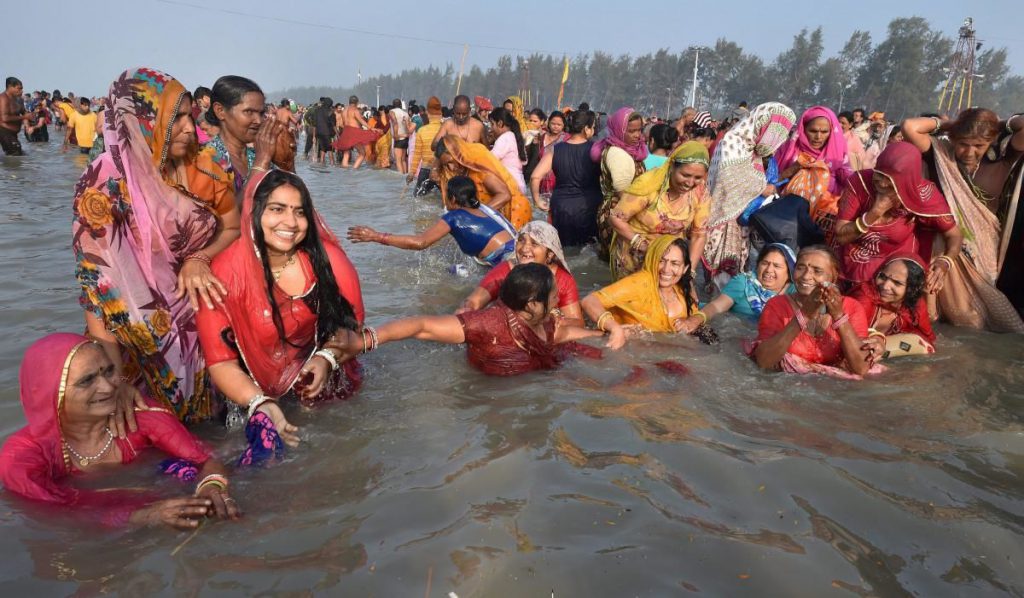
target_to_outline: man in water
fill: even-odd
[[[315,115],[315,129],[318,146],[317,161],[323,164],[328,155],[333,163],[332,138],[336,128],[336,119],[332,108],[333,102],[330,97],[323,97]]]
[[[89,98],[81,97],[76,105],[77,111],[71,114],[68,122],[62,151],[66,151],[71,141],[72,134],[74,134],[76,145],[81,153],[88,154],[92,147],[96,136],[97,115],[91,111]]]
[[[370,130],[369,124],[363,116],[358,104],[358,97],[354,95],[349,97],[349,102],[342,112],[342,133],[339,139],[338,149],[342,152],[342,167],[346,169],[349,165],[351,149],[356,149],[357,157],[351,168],[357,169],[361,166],[369,150],[368,146],[370,142],[376,138],[376,133]]]
[[[437,143],[445,136],[450,134],[455,135],[470,143],[482,143],[485,135],[484,125],[477,119],[471,118],[470,101],[466,95],[459,95],[454,99],[452,118],[443,122],[431,145],[432,150],[436,149]]]
[[[399,172],[405,175],[408,171],[407,151],[409,146],[409,136],[412,129],[412,122],[408,114],[402,107],[402,103],[400,99],[393,99],[392,108],[389,112],[389,117],[394,143],[395,161],[397,164]]]
[[[6,155],[24,155],[18,136],[24,122],[28,121],[31,115],[25,112],[22,103],[23,83],[15,77],[7,77],[5,92],[0,95],[0,145]]]

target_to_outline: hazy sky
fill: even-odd
[[[213,4],[198,0],[104,0],[94,4],[59,0],[41,4],[21,1],[4,3],[4,32],[0,39],[5,74],[21,77],[27,90],[56,88],[86,95],[104,95],[110,82],[127,67],[147,66],[165,70],[189,87],[211,84],[221,74],[241,74],[253,78],[268,92],[299,85],[352,85],[360,68],[364,77],[450,61],[457,70],[464,42],[470,46],[466,65],[492,66],[500,55],[516,51],[496,47],[574,54],[595,51],[640,54],[666,47],[677,52],[691,45],[711,45],[722,36],[769,61],[789,46],[799,29],[823,26],[826,56],[837,52],[855,29],[867,29],[876,42],[884,38],[890,18],[919,15],[953,38],[964,17],[973,15],[979,38],[990,46],[1007,46],[1012,72],[1024,74],[1024,43],[1018,0],[983,0],[957,3],[951,0],[860,0],[853,2],[820,2],[815,10],[809,2],[788,0],[715,2],[711,3],[514,0],[509,2],[441,1],[334,2],[323,0],[221,0]],[[423,39],[401,39],[355,32],[351,29]],[[396,28],[390,15],[402,15],[401,26]],[[356,13],[354,6],[374,8]],[[383,90],[384,97],[399,90]]]

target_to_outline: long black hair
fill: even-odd
[[[685,299],[687,308],[687,315],[690,315],[697,311],[697,306],[693,298],[694,293],[693,280],[693,269],[689,259],[689,244],[687,240],[682,238],[677,238],[666,248],[666,252],[673,246],[678,247],[681,251],[686,268],[682,276],[677,284]],[[664,257],[660,255],[659,260]]]
[[[544,304],[544,312],[549,311],[548,301],[555,283],[553,274],[548,266],[536,263],[529,263],[520,265],[512,269],[501,286],[499,292],[499,298],[504,305],[513,310],[518,311],[524,310],[527,304],[532,301],[538,301]]]
[[[583,132],[584,128],[589,127],[596,127],[596,120],[595,115],[592,111],[580,109],[576,111],[571,112],[568,117],[564,128],[571,134],[579,134]]]
[[[298,190],[301,196],[302,208],[308,223],[306,235],[297,246],[309,256],[316,282],[313,289],[303,298],[312,312],[317,314],[316,345],[320,345],[341,327],[356,331],[359,327],[352,304],[341,294],[327,253],[321,241],[316,223],[316,214],[309,191],[301,178],[294,174],[283,170],[272,170],[265,177],[253,196],[252,227],[253,239],[259,251],[262,262],[267,293],[272,312],[272,319],[282,342],[292,344],[287,340],[279,308],[275,300],[273,290],[276,284],[271,269],[261,221],[269,198],[274,191],[283,186],[290,186]]]
[[[512,131],[515,137],[520,160],[526,161],[527,157],[524,144],[521,128],[518,121],[509,110],[502,108],[497,108],[490,112],[488,119],[493,122],[501,122]]]
[[[226,111],[241,103],[246,93],[258,93],[262,96],[265,96],[261,88],[253,81],[245,77],[233,75],[219,77],[213,87],[210,94],[211,104],[211,109],[207,111],[206,121],[216,126],[222,126],[212,107],[214,103],[220,103]]]
[[[447,192],[448,196],[456,206],[464,208],[479,208],[481,204],[478,197],[476,185],[468,176],[453,176],[449,181],[447,187]]]
[[[915,308],[918,302],[924,294],[926,283],[926,274],[923,268],[916,261],[909,259],[899,259],[905,266],[907,271],[906,289],[902,304],[910,310],[911,314],[916,315]],[[884,270],[884,265],[879,271]]]
[[[660,150],[671,151],[677,140],[679,135],[677,130],[673,127],[663,123],[657,123],[650,129],[649,136],[650,141],[654,146],[654,150]]]

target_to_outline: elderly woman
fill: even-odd
[[[689,141],[679,146],[661,166],[636,178],[616,206],[611,211],[609,219],[615,231],[612,242],[610,263],[613,279],[618,280],[638,270],[643,264],[648,246],[657,236],[670,235],[688,239],[690,253],[688,257],[691,269],[695,270],[703,253],[706,236],[705,224],[709,215],[711,199],[705,183],[709,164],[707,148],[699,142]]]
[[[1017,258],[1024,247],[1024,217],[1021,213],[1022,168],[1020,158],[1024,153],[1024,117],[1016,116],[1001,124],[994,112],[980,108],[963,111],[955,121],[943,123],[937,118],[915,118],[904,121],[903,130],[906,139],[922,152],[931,172],[930,177],[942,191],[960,228],[965,231],[964,250],[957,256],[938,296],[940,315],[955,325],[1002,332],[1024,333],[1024,267]],[[1004,295],[1004,291],[1013,294],[1014,303]],[[994,145],[1004,129],[1005,133],[1000,144]]]
[[[124,72],[110,87],[110,106],[104,123],[105,151],[86,170],[78,182],[73,207],[72,242],[88,334],[101,342],[118,373],[188,423],[211,417],[211,391],[195,328],[195,313],[201,302],[209,307],[222,301],[226,290],[221,280],[211,272],[210,261],[239,236],[239,218],[230,177],[215,163],[212,150],[197,151],[190,93],[175,79],[154,69],[139,68]]]
[[[480,284],[461,305],[455,315],[485,307],[498,297],[501,285],[513,269],[524,264],[537,263],[548,266],[554,275],[558,296],[557,305],[552,309],[556,316],[562,317],[564,323],[579,326],[584,326],[580,305],[577,286],[567,264],[557,232],[552,225],[541,221],[531,221],[519,231],[511,258],[494,267],[483,279]]]
[[[373,242],[399,248],[419,251],[432,246],[449,234],[456,240],[461,251],[482,265],[493,266],[503,261],[514,249],[516,231],[503,216],[478,200],[475,183],[466,176],[456,176],[449,180],[445,200],[446,211],[435,224],[421,233],[413,235],[395,235],[379,232],[367,226],[353,226],[348,231],[348,239],[356,243]]]
[[[470,365],[488,375],[511,376],[538,370],[545,370],[557,368],[569,354],[599,355],[599,350],[572,342],[584,338],[602,336],[603,332],[567,325],[551,315],[557,299],[558,289],[551,271],[546,265],[531,263],[514,268],[501,285],[498,302],[489,307],[456,315],[430,316],[416,316],[389,322],[375,329],[368,327],[360,333],[346,333],[332,342],[331,347],[341,351],[343,360],[375,349],[381,344],[411,338],[451,344],[465,344]]]
[[[708,236],[704,251],[704,264],[711,275],[733,276],[745,267],[749,251],[748,230],[736,220],[756,197],[775,195],[777,190],[766,178],[764,160],[770,157],[788,138],[795,116],[791,108],[776,102],[760,104],[725,134],[715,150],[708,176],[708,185],[712,198],[710,215],[707,223]]]
[[[842,296],[836,283],[839,275],[839,260],[827,246],[818,245],[803,248],[798,255],[794,277],[796,293],[776,296],[767,302],[761,316],[757,338],[750,352],[757,365],[763,369],[780,370],[792,373],[817,373],[850,379],[859,379],[873,367],[863,341],[868,337],[867,320],[860,303],[852,298]]]
[[[614,231],[610,218],[611,213],[635,178],[645,172],[644,161],[648,155],[648,150],[643,138],[643,116],[631,107],[626,106],[613,113],[608,121],[608,135],[591,146],[590,157],[593,162],[600,164],[601,172],[600,179],[603,201],[598,211],[597,220],[598,227],[599,255],[602,259],[608,259]]]
[[[20,397],[28,425],[8,438],[0,451],[0,480],[7,491],[27,499],[60,507],[62,511],[108,526],[167,526],[178,529],[195,529],[204,517],[237,518],[240,512],[228,492],[229,484],[223,467],[200,442],[190,435],[174,414],[153,404],[137,407],[137,429],[123,438],[115,438],[108,419],[114,412],[119,379],[116,368],[100,345],[78,334],[53,333],[35,342],[26,352],[19,373]],[[115,466],[132,464],[147,448],[156,448],[172,459],[161,463],[162,470],[183,480],[200,479],[192,496],[164,500],[151,492],[95,489],[95,480],[86,489],[73,482],[98,477]]]
[[[266,170],[270,166],[279,135],[288,129],[285,125],[273,118],[263,118],[264,94],[256,83],[245,77],[230,75],[221,77],[214,84],[211,95],[211,106],[205,117],[210,123],[219,128],[219,132],[206,145],[214,150],[214,160],[231,176],[236,194],[240,194],[252,172]],[[330,148],[320,148],[324,152]]]
[[[921,177],[921,153],[908,142],[896,142],[888,145],[880,156],[874,169],[859,171],[850,178],[840,202],[836,221],[835,241],[841,248],[842,278],[853,286],[871,279],[883,261],[895,252],[913,252],[926,261],[930,258],[934,233],[941,233],[946,253],[936,258],[929,270],[927,290],[931,293],[939,291],[948,272],[959,255],[963,237],[943,196],[934,185]]]
[[[868,319],[869,336],[865,344],[873,361],[896,356],[933,353],[936,336],[932,329],[924,296],[926,291],[926,279],[924,263],[916,253],[897,253],[888,257],[878,268],[872,280],[863,282],[852,291],[851,297],[860,302]]]
[[[481,202],[504,216],[516,229],[520,228],[532,219],[532,211],[529,201],[522,193],[516,180],[495,156],[483,144],[466,142],[456,135],[447,135],[438,141],[434,151],[438,162],[438,178],[443,200],[447,202],[447,182],[456,176],[468,176],[477,187],[477,195]]]
[[[796,257],[792,249],[787,244],[773,243],[763,247],[758,256],[754,272],[742,273],[730,279],[720,294],[709,302],[698,312],[685,321],[686,330],[691,331],[722,313],[731,312],[758,320],[766,303],[777,295],[792,292],[793,288],[792,283]]]
[[[364,314],[358,275],[331,231],[323,223],[314,208],[308,189],[297,175],[277,170],[252,176],[246,188],[241,237],[213,261],[213,270],[228,290],[222,305],[202,309],[198,316],[199,335],[213,381],[235,408],[233,417],[247,421],[248,429],[274,429],[285,443],[293,446],[298,443],[297,428],[286,420],[278,401],[293,391],[307,402],[317,398],[348,398],[360,384],[361,374],[357,363],[351,361],[340,368],[336,356],[323,345],[338,330],[358,330]],[[241,417],[240,410],[247,412],[248,419]]]
[[[653,241],[647,252],[643,269],[585,297],[582,303],[583,310],[599,329],[610,332],[609,348],[619,349],[626,340],[628,325],[631,330],[642,329],[652,332],[684,332],[685,320],[699,311],[693,286],[688,243],[683,239],[664,234]],[[713,342],[714,336],[710,329],[702,328],[694,331],[705,342]]]

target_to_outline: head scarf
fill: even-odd
[[[885,112],[876,112],[871,113],[868,119],[871,122],[879,121],[881,122],[885,122]]]
[[[541,245],[553,253],[558,263],[566,272],[571,272],[566,260],[557,230],[549,223],[542,221],[535,220],[529,222],[520,229],[516,239],[518,243],[518,236],[527,235],[532,239],[534,243]],[[514,264],[518,264],[518,254],[512,251],[509,258]]]
[[[263,327],[248,324],[252,320],[262,318],[269,321],[271,312],[260,249],[256,245],[253,234],[253,211],[256,193],[268,172],[255,172],[247,182],[241,220],[241,236],[215,258],[212,272],[230,289],[222,307],[231,325],[239,353],[252,378],[263,392],[272,397],[280,397],[290,390],[303,366],[317,348],[315,331],[306,338],[290,338],[285,342],[276,337],[270,345],[259,331]],[[318,212],[307,214],[311,226],[316,226],[321,243],[330,258],[345,254],[335,236],[323,222]],[[352,300],[357,319],[361,319],[361,307]]]
[[[630,120],[641,116],[631,107],[627,106],[621,108],[610,116],[607,123],[608,131],[608,136],[594,143],[589,151],[592,162],[600,162],[603,151],[608,147],[617,147],[627,152],[637,162],[643,161],[648,156],[648,148],[641,135],[633,145],[627,145],[624,136]]]
[[[635,321],[651,332],[673,332],[673,328],[659,294],[659,279],[658,270],[662,257],[678,237],[670,235],[662,235],[653,240],[648,248],[642,269],[597,292],[604,305],[614,304],[613,313],[618,312],[627,315],[626,322]],[[685,255],[683,261],[689,261]]]
[[[186,297],[176,298],[177,271],[185,257],[206,246],[217,230],[217,220],[206,204],[193,194],[166,182],[161,171],[168,159],[168,143],[177,111],[187,91],[178,81],[154,69],[138,68],[124,72],[111,84],[103,131],[106,150],[89,165],[76,186],[72,243],[78,263],[77,277],[83,289],[82,304],[101,318],[141,369],[153,397],[173,408],[179,417],[208,418],[210,393],[198,344],[193,311]],[[203,178],[211,181],[224,173],[207,160]]]
[[[708,183],[713,198],[708,226],[714,226],[736,219],[753,199],[760,195],[767,183],[765,176],[762,159],[772,155],[788,139],[795,117],[794,112],[782,103],[769,102],[759,105],[727,132],[717,146],[709,171]]]
[[[706,111],[699,111],[695,116],[692,122],[698,127],[702,128],[706,128],[711,126],[712,118],[710,112]]]
[[[906,142],[895,142],[888,145],[878,157],[874,171],[880,172],[892,180],[901,203],[907,210],[919,216],[934,217],[951,215],[950,208],[942,194],[933,183],[922,177],[922,155],[913,144]],[[872,172],[868,172],[864,178],[870,180]]]
[[[912,252],[898,252],[889,256],[879,266],[870,280],[864,281],[853,293],[853,297],[859,301],[869,319],[873,317],[877,310],[883,310],[894,313],[896,317],[889,330],[880,330],[886,334],[897,333],[916,333],[930,343],[934,343],[936,338],[930,324],[925,297],[920,297],[914,306],[908,308],[902,300],[899,305],[894,306],[882,300],[874,280],[875,276],[893,262],[898,261],[910,261],[916,263],[924,272],[928,270],[920,256]]]
[[[510,102],[513,104],[512,115],[519,124],[521,133],[525,133],[528,129],[528,128],[524,115],[524,104],[522,99],[518,96],[511,96],[506,99],[506,102]]]
[[[821,160],[827,165],[831,174],[828,190],[832,193],[836,193],[842,177],[836,176],[838,172],[846,168],[847,160],[847,142],[843,136],[841,126],[834,112],[829,108],[822,106],[815,106],[805,111],[801,117],[796,136],[781,147],[776,154],[776,159],[780,172],[783,171],[795,162],[801,153],[808,155],[815,161]],[[830,126],[830,135],[824,146],[819,151],[812,148],[806,133],[806,128],[809,123],[818,118],[825,118]]]
[[[700,164],[709,169],[709,153],[703,143],[695,141],[689,141],[678,146],[668,157],[662,165],[637,177],[626,191],[626,194],[643,197],[660,197],[668,188],[672,172],[676,165],[691,164]]]
[[[482,203],[489,203],[491,196],[482,182],[487,173],[493,175],[502,180],[513,198],[499,211],[517,230],[532,219],[532,211],[529,201],[522,193],[518,184],[504,165],[483,144],[467,142],[457,135],[449,135],[443,137],[445,151],[450,154],[455,162],[468,170],[467,174],[477,186],[478,197]],[[451,178],[457,174],[449,168],[439,167],[439,183],[443,200],[447,203],[447,185]]]
[[[485,110],[489,111],[493,109],[493,105],[492,101],[488,98],[480,96],[474,96],[474,103],[478,110]]]
[[[893,124],[887,126],[882,135],[878,141],[878,146],[880,151],[885,149],[888,144],[890,139],[898,125]]]
[[[758,278],[756,270],[740,276],[745,276],[743,294],[750,306],[752,312],[757,315],[761,313],[767,301],[780,293],[765,288]],[[781,243],[773,243],[765,247],[778,250],[783,256],[788,269],[787,273],[788,281],[784,284],[782,294],[790,291],[794,274],[796,257],[795,253],[788,245]]]

